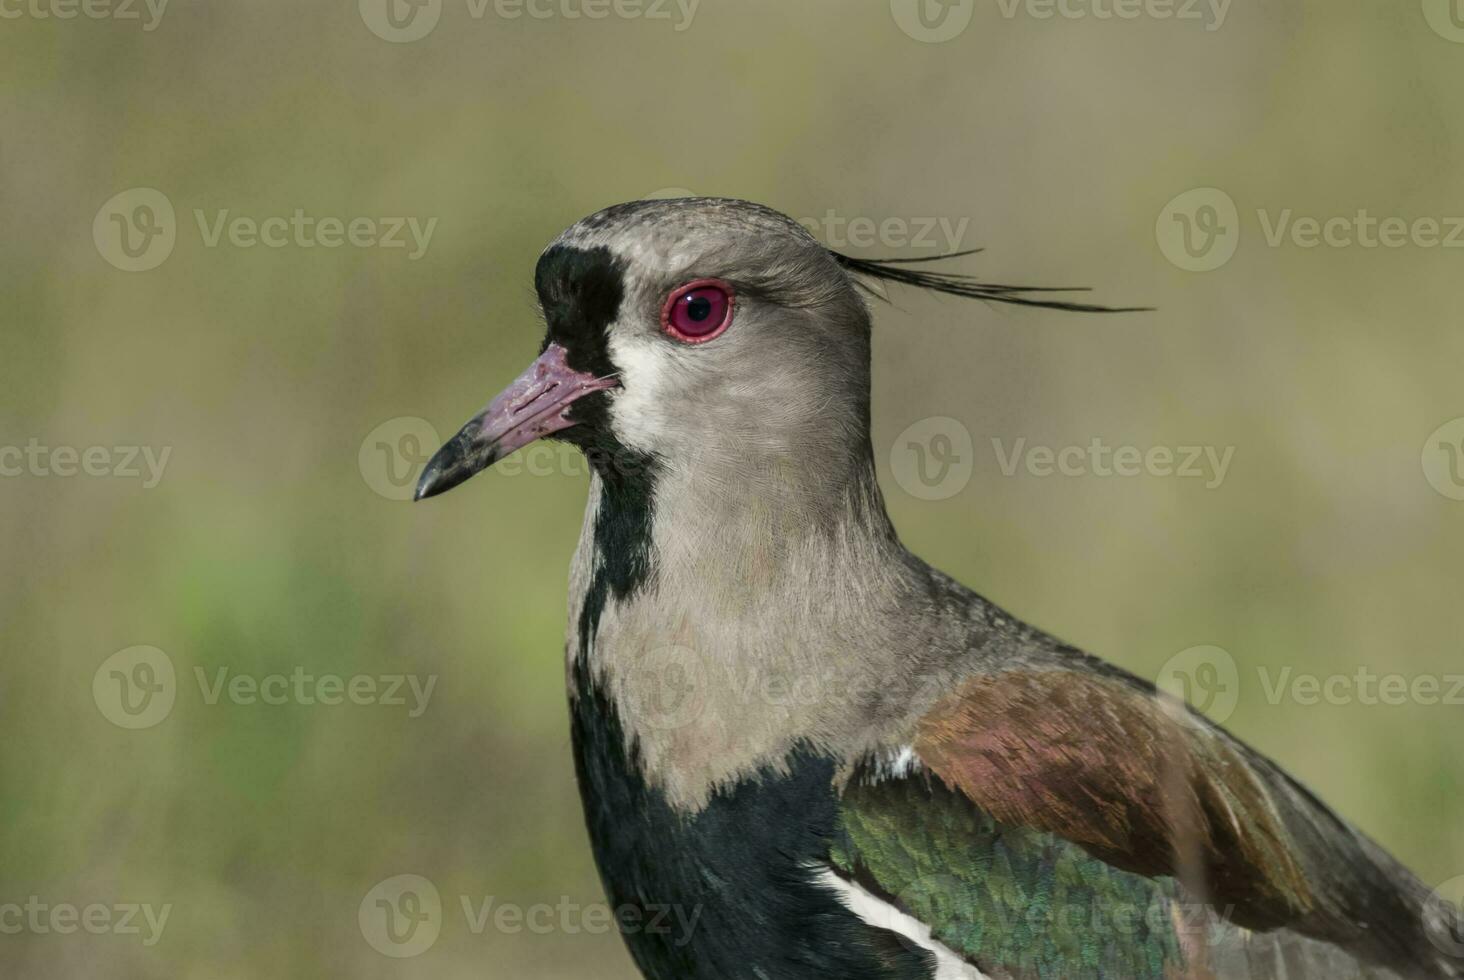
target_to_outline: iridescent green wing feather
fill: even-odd
[[[1183,975],[1184,957],[1175,929],[1178,915],[1175,884],[1118,870],[1061,838],[1027,828],[1004,826],[937,782],[918,776],[849,786],[843,798],[841,833],[831,854],[837,871],[929,925],[933,936],[989,975],[1060,980],[1094,980],[1117,977],[1156,980]]]
[[[1260,755],[1196,715],[1157,696],[1152,687],[1074,652],[1070,664],[969,678],[921,719],[900,776],[874,765],[846,785],[832,863],[836,872],[929,926],[933,937],[988,975],[999,978],[1285,978],[1464,977],[1464,937],[1425,914],[1428,892],[1421,882]]]

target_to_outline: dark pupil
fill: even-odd
[[[689,297],[686,308],[688,316],[694,321],[700,322],[706,320],[712,312],[712,303],[708,298],[700,296]]]

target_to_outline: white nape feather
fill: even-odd
[[[825,869],[819,873],[819,881],[834,891],[845,906],[867,924],[894,932],[932,953],[936,960],[936,970],[933,980],[988,980],[987,977],[945,945],[934,938],[929,926],[869,892],[855,883],[846,880],[829,870]]]
[[[890,763],[890,778],[904,778],[920,767],[913,747],[905,746],[898,753]]]
[[[872,782],[881,782],[887,780],[905,778],[921,770],[921,763],[912,746],[904,746],[897,749],[892,749],[877,753],[872,761],[872,772],[868,779]]]

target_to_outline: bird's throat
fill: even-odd
[[[860,625],[877,610],[902,605],[904,553],[890,528],[873,478],[839,481],[826,498],[813,496],[806,485],[764,494],[767,485],[725,489],[720,496],[700,475],[657,463],[634,485],[597,476],[592,481],[586,519],[571,575],[568,647],[572,699],[584,695],[575,677],[591,677],[615,711],[648,781],[664,790],[675,804],[696,808],[716,788],[759,766],[778,765],[797,732],[834,730],[851,716],[844,703],[884,684],[887,641]]]

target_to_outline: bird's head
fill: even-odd
[[[553,436],[579,445],[599,471],[636,466],[639,459],[689,460],[709,454],[800,452],[864,432],[868,398],[869,320],[860,296],[833,256],[800,225],[769,209],[734,200],[644,201],[610,208],[573,225],[544,251],[534,281],[546,327],[540,357],[437,453],[421,476],[418,498],[442,493],[535,438]]]
[[[444,492],[533,440],[550,436],[579,445],[602,477],[655,460],[678,466],[756,467],[790,457],[806,470],[836,476],[841,462],[868,460],[870,321],[856,277],[875,277],[977,298],[1079,309],[1097,309],[1026,296],[1028,291],[886,263],[855,260],[828,250],[794,220],[765,207],[738,200],[698,198],[633,202],[609,208],[574,224],[549,246],[539,259],[534,281],[546,326],[540,356],[431,458],[416,488],[418,500]]]

